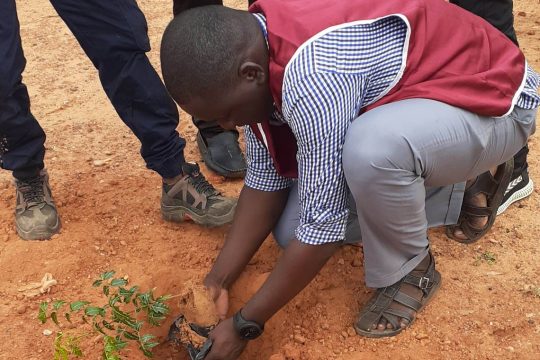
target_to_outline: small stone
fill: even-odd
[[[102,160],[94,160],[93,163],[94,166],[99,167],[100,167],[106,164],[106,161]]]
[[[356,332],[354,328],[353,327],[349,327],[347,330],[348,335],[351,337],[356,335]]]
[[[338,264],[340,265],[344,265],[344,263],[345,263],[343,258],[341,258],[338,260]]]
[[[120,241],[120,245],[125,246],[127,245],[126,241],[122,240]]]
[[[360,267],[362,266],[362,262],[360,258],[359,257],[355,257],[352,262],[352,266],[355,267]]]
[[[533,30],[530,30],[526,33],[529,35],[534,35],[537,33]]]
[[[420,340],[428,338],[428,335],[423,333],[419,333],[414,337],[418,340]]]
[[[345,339],[348,338],[349,335],[347,331],[342,331],[341,334]]]
[[[43,335],[48,336],[52,335],[53,332],[51,330],[47,329],[43,330]]]
[[[20,293],[16,295],[16,299],[20,301],[23,300],[24,300],[25,296],[25,295]]]
[[[295,334],[293,339],[294,339],[295,342],[301,344],[305,344],[306,340],[304,337],[298,334]]]
[[[17,313],[19,314],[23,314],[25,313],[27,309],[27,305],[25,304],[21,305],[19,305],[16,309]]]
[[[527,16],[526,12],[522,11],[519,11],[517,15],[522,17],[526,17]]]

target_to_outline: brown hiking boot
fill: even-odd
[[[235,199],[222,196],[205,178],[201,172],[197,164],[185,163],[182,167],[184,176],[175,183],[171,184],[163,183],[161,206],[162,217],[167,221],[182,222],[187,220],[191,220],[198,224],[211,227],[223,225],[232,222],[237,202]]]
[[[55,204],[53,200],[49,184],[49,179],[46,170],[42,170],[38,176],[20,180],[15,178],[16,193],[17,201],[15,219],[17,232],[20,237],[25,240],[45,240],[49,238],[60,230],[60,222]]]

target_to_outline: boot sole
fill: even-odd
[[[38,227],[29,231],[25,231],[18,226],[20,225],[16,223],[16,229],[17,233],[21,239],[26,240],[40,240],[38,241],[50,240],[51,237],[59,232],[61,227],[61,223],[59,219],[58,219],[57,223],[54,227],[50,228],[44,227]]]
[[[236,205],[226,214],[221,216],[200,215],[184,207],[161,205],[161,210],[162,218],[167,221],[181,223],[181,222],[192,221],[200,225],[208,227],[218,227],[232,222],[235,213]]]
[[[529,179],[529,183],[523,188],[517,191],[500,206],[499,207],[497,211],[497,215],[499,215],[505,212],[508,208],[510,206],[514,203],[527,197],[531,195],[534,189],[534,185],[532,179]]]

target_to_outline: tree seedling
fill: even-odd
[[[92,332],[77,336],[69,334],[61,330],[57,334],[54,340],[54,360],[67,360],[71,358],[84,356],[80,346],[81,340],[85,337],[99,335],[103,342],[102,360],[122,360],[121,352],[131,342],[135,342],[140,351],[147,357],[152,357],[152,349],[158,344],[153,334],[143,333],[143,326],[146,322],[152,326],[158,327],[169,312],[169,308],[166,303],[172,296],[164,295],[156,298],[153,293],[153,289],[143,292],[136,286],[128,287],[128,280],[124,278],[114,278],[115,272],[109,271],[101,274],[99,279],[95,280],[92,286],[97,288],[101,287],[101,291],[107,300],[104,305],[98,306],[88,301],[78,300],[69,303],[63,300],[57,300],[50,303],[44,302],[40,304],[38,318],[44,325],[49,319],[60,327],[59,319],[63,318],[71,324],[75,317],[92,326]]]

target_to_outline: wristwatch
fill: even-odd
[[[240,337],[247,340],[252,340],[258,338],[262,334],[264,329],[264,325],[261,325],[254,321],[251,321],[244,319],[241,313],[241,308],[233,317],[233,324],[234,328]]]

